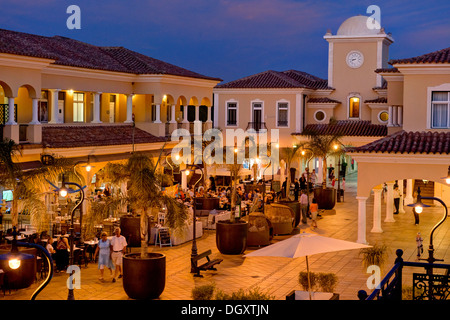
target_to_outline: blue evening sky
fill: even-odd
[[[393,37],[395,41],[390,50],[390,59],[411,57],[450,47],[450,0],[410,1],[378,1],[352,0],[342,1],[320,0],[313,1],[279,0],[79,0],[0,0],[2,11],[0,28],[48,36],[61,35],[99,46],[122,46],[147,55],[200,73],[229,81],[271,69],[279,71],[294,69],[304,71],[323,78],[327,78],[327,56],[328,44],[323,38],[328,28],[334,34],[345,19],[358,14],[370,16],[367,12],[368,5],[378,5],[381,10],[381,24]],[[78,5],[81,10],[81,30],[69,30],[65,24],[69,16],[66,12],[68,5]]]

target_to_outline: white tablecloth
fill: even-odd
[[[193,239],[193,224],[191,223],[183,228],[183,229],[179,234],[175,232],[172,230],[170,230],[170,233],[172,245],[178,245],[184,243]],[[201,221],[197,221],[196,226],[196,238],[202,237],[203,233],[202,225]],[[158,228],[154,227],[156,228],[151,228],[150,241],[151,245],[155,243],[155,236],[156,238]]]
[[[222,211],[222,212],[215,214],[209,214],[207,224],[207,228],[212,229],[216,229],[216,225],[217,221],[230,220],[231,216],[231,212],[229,211]]]

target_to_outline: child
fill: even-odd
[[[310,204],[311,220],[312,220],[311,225],[312,228],[318,228],[317,224],[318,206],[317,202],[315,198],[313,198],[312,201],[311,206]]]
[[[419,231],[416,236],[417,253],[417,257],[420,258],[420,257],[423,252],[423,237],[422,239],[421,235]]]

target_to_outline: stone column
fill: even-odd
[[[127,114],[126,121],[125,119],[124,123],[131,123],[133,122],[132,115],[132,100],[133,94],[126,94],[127,100],[127,111],[126,116]]]
[[[59,123],[58,118],[58,94],[60,90],[61,89],[49,89],[49,90],[51,94],[51,101],[50,110],[51,118],[49,122],[50,123]]]
[[[407,179],[406,194],[404,201],[405,206],[406,205],[414,203],[413,192],[413,180],[411,179]]]
[[[399,206],[399,213],[405,213],[403,201],[404,201],[404,197],[403,193],[404,189],[404,185],[403,180],[398,180],[399,191],[400,195]]]
[[[207,107],[207,121],[205,123],[206,128],[205,129],[207,130],[212,128],[211,111],[212,107]]]
[[[389,106],[388,109],[388,125],[386,126],[391,127],[393,126],[393,106]]]
[[[156,109],[155,107],[156,113],[156,118],[154,122],[155,123],[162,123],[160,119],[160,111],[161,107],[160,104],[155,105]]]
[[[366,203],[367,197],[365,197],[357,196],[356,198],[358,201],[358,237],[357,242],[360,243],[365,244],[367,243],[366,238]]]
[[[8,121],[4,124],[9,125],[17,125],[17,123],[14,116],[15,114],[15,107],[14,102],[15,98],[13,97],[8,97],[8,102],[9,106],[8,111]]]
[[[398,106],[397,112],[398,110],[397,121],[399,126],[402,126],[403,124],[403,106]]]
[[[183,107],[183,115],[182,128],[188,130],[189,130],[188,112],[188,106],[186,105],[184,106]]]
[[[398,126],[398,106],[393,106],[393,113],[392,111],[393,116],[392,123],[393,121],[393,126]]]
[[[8,111],[8,120],[5,124],[4,128],[3,129],[3,134],[4,138],[8,138],[14,141],[18,144],[19,142],[19,126],[15,120],[14,117],[14,97],[8,97],[8,102],[9,106]]]
[[[91,123],[102,123],[102,121],[100,119],[100,96],[101,92],[94,92],[94,96],[93,111],[93,119]]]
[[[169,130],[171,135],[172,133],[172,132],[178,128],[177,126],[177,122],[175,116],[175,111],[176,107],[174,103],[172,106],[171,104],[171,118],[169,122]]]
[[[28,124],[33,125],[40,124],[38,117],[38,103],[39,99],[35,98],[33,98],[32,101],[32,121]]]
[[[387,182],[387,190],[386,209],[386,217],[384,221],[387,222],[395,222],[395,220],[393,216],[394,207],[393,192],[393,187],[395,183],[396,182]]]
[[[381,227],[381,198],[382,188],[374,188],[373,190],[374,194],[373,223],[373,227],[371,231],[373,233],[382,233],[383,231]]]

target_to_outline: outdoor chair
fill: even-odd
[[[269,219],[273,227],[273,234],[276,235],[289,234],[293,231],[295,222],[295,212],[289,206],[273,203],[274,204],[265,205],[265,214]]]

